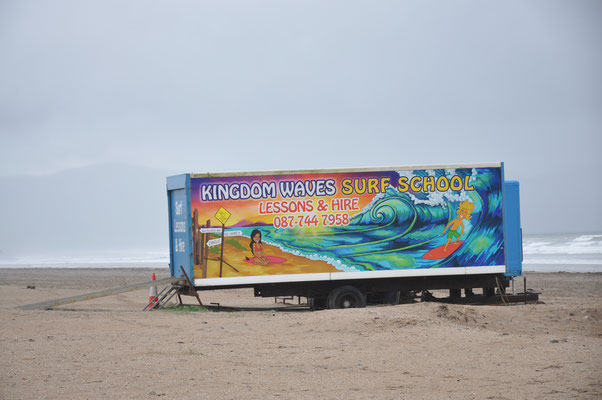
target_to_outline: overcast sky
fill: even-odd
[[[602,139],[602,2],[598,1],[203,1],[6,1],[0,1],[0,175],[43,174],[100,163],[114,162],[189,172],[403,165],[505,161],[507,178],[521,180],[523,199],[523,218],[533,231],[589,231],[602,229],[600,158]]]

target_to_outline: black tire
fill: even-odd
[[[307,300],[308,307],[312,310],[322,310],[326,308],[326,300],[325,298],[317,297],[308,297]]]
[[[331,309],[352,308],[362,308],[366,307],[366,296],[358,289],[352,286],[342,286],[334,289],[329,293],[327,300],[327,308]]]

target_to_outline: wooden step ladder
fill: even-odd
[[[152,300],[144,307],[143,311],[159,310],[163,308],[165,304],[169,301],[177,294],[179,305],[183,304],[181,297],[181,295],[195,296],[200,306],[204,306],[194,286],[182,266],[180,267],[185,279],[181,279],[165,287],[157,294],[156,298]]]

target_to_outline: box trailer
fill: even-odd
[[[450,289],[452,295],[462,289],[482,288],[486,293],[496,287],[507,287],[510,279],[522,274],[522,244],[519,205],[519,186],[517,181],[505,181],[503,162],[474,164],[227,173],[185,174],[167,177],[171,276],[178,277],[186,273],[197,290],[252,287],[256,296],[304,296],[313,307],[341,308],[365,306],[367,298],[381,298],[393,302],[406,293],[436,289]]]

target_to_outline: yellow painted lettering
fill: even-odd
[[[454,175],[451,180],[451,189],[457,191],[457,190],[461,190],[463,186],[462,181],[460,177],[456,175]]]
[[[433,176],[425,176],[423,180],[423,190],[426,192],[434,192],[435,190],[435,177]]]
[[[384,193],[390,184],[390,178],[388,177],[384,177],[386,178],[381,178],[380,188],[380,192],[383,193]]]
[[[357,177],[354,181],[354,185],[355,193],[357,194],[361,194],[365,193],[366,189],[366,184],[365,179],[357,179]],[[361,187],[360,189],[359,184],[360,180],[362,183]]]
[[[449,188],[449,182],[446,176],[441,176],[437,178],[436,186],[437,184],[437,190],[440,191],[444,192],[448,190]]]
[[[417,192],[421,191],[421,187],[420,186],[416,186],[416,182],[420,182],[421,178],[422,177],[416,176],[414,176],[410,181],[410,185],[413,191]]]
[[[368,178],[368,192],[369,194],[373,194],[378,193],[378,179],[374,178],[370,178],[369,180]]]
[[[465,176],[464,183],[464,189],[466,190],[470,190],[470,191],[474,190],[474,187],[469,184],[470,176]]]
[[[398,190],[401,192],[407,192],[409,188],[408,183],[407,185],[408,178],[404,176],[401,176],[398,180]]]
[[[342,187],[341,192],[345,195],[349,195],[353,193],[353,188],[351,183],[351,179],[345,178],[347,179],[343,179],[341,183]]]

